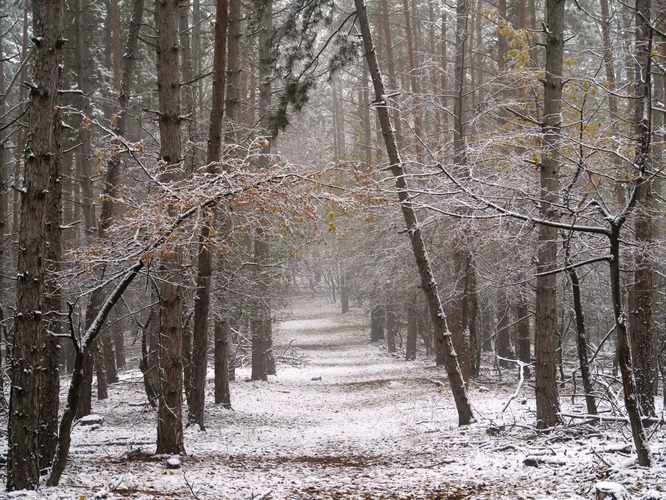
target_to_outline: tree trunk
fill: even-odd
[[[21,191],[18,245],[17,300],[12,364],[10,370],[11,388],[8,429],[7,490],[36,489],[39,484],[39,446],[40,402],[42,398],[57,398],[59,394],[45,393],[41,386],[40,361],[44,355],[42,346],[48,341],[46,327],[42,313],[45,309],[45,232],[50,176],[53,161],[59,154],[54,138],[54,112],[58,104],[59,68],[63,42],[62,36],[64,3],[60,0],[33,3],[34,78],[31,82],[29,133],[25,153],[24,183]],[[57,373],[45,375],[57,378]]]
[[[257,292],[253,307],[253,317],[251,323],[252,347],[252,380],[267,380],[268,374],[275,374],[275,362],[272,352],[272,315],[270,295],[270,276],[268,268],[270,264],[270,245],[267,236],[262,228],[258,227],[255,232],[254,251]],[[273,51],[272,43],[273,27],[273,0],[262,0],[262,6],[258,40],[259,48],[258,54],[259,64],[259,113],[264,133],[268,129],[266,120],[270,112],[271,96],[271,62]],[[271,147],[269,138],[265,136],[265,142],[259,162],[259,168],[265,168],[269,165]]]
[[[648,468],[652,463],[652,459],[649,446],[641,418],[641,413],[637,395],[637,391],[632,364],[630,349],[626,326],[626,314],[622,307],[622,302],[620,270],[620,231],[623,218],[617,218],[618,223],[613,224],[610,239],[610,281],[614,315],[618,362],[622,378],[624,400],[631,427],[634,444],[637,453],[638,465]]]
[[[158,400],[157,441],[156,453],[161,454],[178,454],[184,452],[182,421],[182,390],[183,386],[182,355],[182,300],[181,251],[178,247],[166,248],[162,262],[163,281],[160,285],[160,326],[158,358],[160,379],[160,392]],[[156,0],[155,5],[155,25],[158,32],[157,49],[157,75],[159,102],[160,158],[163,164],[160,180],[165,183],[178,179],[181,173],[180,100],[178,20],[178,0]],[[170,213],[175,215],[175,208],[171,208]]]
[[[240,83],[241,72],[240,61],[241,13],[241,0],[229,0],[228,11],[227,65],[225,102],[227,123],[226,138],[227,142],[235,142],[237,137],[237,132],[240,125],[241,104]]]
[[[370,342],[376,342],[385,338],[384,331],[385,317],[384,310],[381,306],[377,305],[371,309],[371,323]]]
[[[198,424],[201,430],[205,430],[204,419],[205,391],[207,368],[209,311],[211,298],[212,255],[209,246],[210,226],[206,223],[201,230],[197,263],[197,290],[194,307],[192,395],[188,419],[188,424]],[[207,152],[208,172],[213,173],[218,170],[217,164],[220,160],[222,143],[223,107],[224,103],[228,8],[228,0],[217,0],[216,9],[212,103],[210,118]]]
[[[63,118],[60,111],[57,107],[53,117],[53,155],[50,162],[49,175],[49,186],[47,206],[45,234],[46,241],[44,246],[46,262],[46,273],[44,307],[47,330],[43,340],[40,364],[40,387],[39,430],[38,434],[40,453],[40,470],[50,467],[57,445],[60,385],[59,380],[59,341],[54,335],[61,334],[61,320],[59,314],[62,310],[63,300],[61,284],[57,282],[57,274],[61,269],[62,253],[62,154]],[[59,104],[58,98],[55,105]]]
[[[597,415],[597,410],[596,401],[593,394],[593,388],[591,375],[589,366],[587,334],[586,333],[579,279],[575,267],[569,267],[569,274],[571,281],[574,306],[574,310],[576,318],[577,336],[577,348],[579,360],[579,364],[588,414]]]
[[[629,330],[631,334],[631,346],[637,394],[641,411],[644,416],[656,416],[654,396],[654,387],[656,370],[655,361],[656,336],[652,318],[654,288],[653,281],[653,264],[650,254],[650,248],[653,238],[653,219],[656,215],[653,210],[652,178],[648,177],[637,185],[634,228],[637,247],[635,254],[635,269],[632,290],[632,302],[629,317]],[[636,0],[636,29],[635,56],[636,66],[634,131],[636,136],[636,163],[646,170],[650,167],[651,127],[651,64],[652,56],[651,0]]]
[[[407,305],[407,329],[406,352],[405,360],[416,360],[417,337],[418,335],[417,312],[416,294],[409,298]]]
[[[520,284],[516,300],[517,300],[515,313],[517,317],[517,356],[519,361],[526,364],[532,363],[531,354],[530,315],[528,304],[527,289],[526,285]],[[525,379],[531,377],[530,369],[528,366],[523,366],[523,375]],[[525,282],[525,278],[522,274],[519,278],[522,284]]]
[[[386,308],[386,341],[387,349],[389,353],[395,353],[397,350],[396,343],[396,339],[398,331],[398,320],[392,306],[388,305]]]
[[[215,322],[214,336],[215,346],[215,404],[222,404],[223,408],[231,409],[231,396],[229,384],[229,334],[228,323],[224,320],[219,320]]]
[[[537,262],[535,349],[535,382],[537,413],[537,427],[542,428],[552,427],[558,423],[559,399],[556,376],[557,344],[558,334],[556,304],[557,306],[556,274],[548,272],[557,268],[557,243],[558,233],[556,228],[540,224],[538,238]],[[563,81],[564,27],[564,12],[565,0],[546,0],[546,61],[544,85],[543,153],[540,163],[541,199],[541,216],[547,220],[557,220],[558,216],[560,149],[561,110]]]
[[[393,46],[392,31],[390,20],[390,9],[388,0],[380,0],[380,5],[382,24],[382,32],[386,48],[386,56],[388,76],[388,84],[390,92],[399,92],[395,66],[396,59]],[[398,105],[394,104],[391,108],[393,109],[393,122],[395,138],[398,145],[402,145],[403,141],[400,112]],[[397,98],[393,101],[397,104]]]
[[[429,308],[430,316],[435,332],[435,340],[442,348],[447,373],[458,412],[459,425],[466,425],[474,421],[473,412],[468,399],[467,393],[451,338],[443,308],[438,293],[437,286],[416,214],[410,198],[402,164],[388,111],[383,79],[378,64],[364,0],[354,0],[363,41],[365,53],[374,87],[377,110],[389,160],[390,170],[395,179],[398,195],[421,281]]]
[[[509,311],[509,305],[506,294],[506,290],[503,288],[498,289],[497,304],[497,330],[495,346],[497,356],[505,359],[499,359],[498,363],[500,367],[509,368],[513,365],[506,360],[514,359],[515,355],[511,347],[511,341],[509,329],[510,322]]]
[[[415,136],[414,144],[417,161],[420,163],[424,163],[424,154],[423,147],[420,141],[424,140],[420,84],[417,72],[421,69],[417,66],[416,56],[414,32],[412,28],[412,19],[409,0],[402,0],[405,23],[405,33],[407,44],[407,53],[409,68],[410,82],[412,97],[412,103],[411,108],[413,112],[414,127],[413,132]],[[416,1],[412,0],[412,5]]]
[[[454,151],[454,163],[457,165],[463,165],[466,161],[464,126],[465,118],[465,106],[464,99],[466,75],[466,65],[465,56],[468,34],[468,21],[469,17],[468,6],[469,0],[457,0],[456,14],[455,79],[456,84],[454,102],[454,111],[453,115],[454,123],[453,145]]]

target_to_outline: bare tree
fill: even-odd
[[[415,211],[410,199],[401,158],[399,153],[386,102],[387,97],[381,72],[378,63],[364,0],[355,0],[355,4],[366,58],[375,92],[375,102],[389,159],[391,172],[395,178],[398,195],[421,281],[421,285],[426,296],[431,320],[435,329],[435,342],[443,346],[445,366],[457,408],[460,425],[468,425],[475,419],[467,397],[467,393],[451,338],[443,308],[437,290],[437,286]]]

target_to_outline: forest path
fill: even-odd
[[[24,497],[54,500],[102,498],[232,500],[324,499],[590,499],[594,482],[601,477],[623,482],[637,499],[666,497],[638,495],[650,485],[662,484],[665,475],[666,435],[655,436],[654,451],[662,458],[654,469],[636,471],[626,466],[611,468],[596,457],[604,453],[608,463],[618,462],[617,450],[625,449],[629,441],[618,430],[609,429],[607,434],[591,426],[573,427],[545,435],[533,431],[534,400],[529,387],[503,411],[515,387],[515,378],[506,371],[501,382],[490,367],[470,385],[470,396],[479,422],[462,428],[457,426],[457,415],[447,383],[437,386],[432,380],[445,381],[445,374],[428,358],[409,361],[388,354],[384,346],[369,344],[369,321],[363,311],[354,308],[344,316],[331,301],[308,295],[293,296],[290,307],[280,313],[274,329],[275,354],[304,360],[302,364],[278,363],[278,374],[265,382],[249,382],[250,367],[237,369],[237,380],[231,383],[233,411],[213,403],[212,368],[207,389],[206,432],[187,427],[184,432],[187,455],[180,457],[181,469],[168,470],[165,456],[155,456],[155,410],[145,405],[142,376],[136,367],[122,372],[120,382],[111,386],[108,400],[93,402],[94,411],[105,417],[104,426],[75,426],[70,461],[60,486],[41,490]],[[525,465],[527,456],[535,456],[538,467]]]

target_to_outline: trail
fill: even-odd
[[[308,294],[294,297],[288,310],[279,312],[274,330],[274,353],[285,358],[278,365],[278,374],[265,382],[249,381],[250,367],[237,369],[237,380],[231,383],[233,411],[213,404],[212,369],[207,389],[206,433],[194,428],[184,429],[187,455],[180,457],[181,469],[167,470],[165,456],[155,456],[155,410],[147,406],[140,372],[135,367],[122,373],[120,382],[109,387],[109,400],[93,402],[94,412],[105,418],[103,426],[74,427],[71,458],[60,486],[22,494],[21,498],[60,499],[198,499],[202,500],[357,499],[591,499],[594,482],[605,478],[623,483],[635,499],[665,499],[660,491],[665,473],[666,435],[658,432],[651,443],[658,463],[652,470],[636,469],[627,458],[627,441],[621,425],[614,427],[571,426],[543,435],[532,429],[534,400],[529,387],[502,414],[501,410],[516,387],[512,373],[505,372],[501,381],[490,368],[470,385],[470,394],[479,422],[459,429],[453,400],[442,372],[429,357],[410,362],[387,353],[384,346],[369,344],[369,325],[365,313],[357,308],[342,316],[336,304]],[[130,366],[137,366],[138,359],[129,359]],[[529,456],[537,467],[526,465]]]

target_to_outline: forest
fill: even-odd
[[[0,1],[0,281],[2,469],[6,492],[56,489],[67,476],[82,425],[102,407],[130,382],[141,389],[141,411],[153,425],[151,456],[187,457],[193,429],[202,434],[223,424],[238,406],[237,395],[261,394],[307,362],[298,346],[307,336],[288,339],[289,312],[299,319],[316,304],[356,333],[349,341],[395,364],[449,398],[448,425],[493,432],[506,429],[482,411],[489,385],[506,400],[502,415],[515,400],[531,406],[520,425],[542,439],[574,429],[623,437],[623,450],[647,476],[664,465],[663,408],[666,401],[666,335],[663,160],[666,135],[666,5],[650,0],[450,0],[251,0],[104,0]],[[478,485],[464,493],[423,492],[423,498],[476,498]],[[319,380],[314,352],[307,380]],[[201,498],[185,477],[190,497]]]

